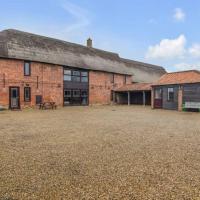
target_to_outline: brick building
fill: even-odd
[[[20,31],[10,29],[0,32],[0,106],[12,108],[20,108],[34,106],[43,101],[54,101],[58,106],[69,105],[107,104],[112,103],[113,97],[113,92],[115,89],[131,83],[149,79],[152,80],[158,79],[166,71],[161,67],[150,65],[120,58],[118,54],[93,48],[91,39],[88,40],[87,46],[84,46],[63,41]]]

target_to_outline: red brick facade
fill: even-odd
[[[55,101],[57,105],[62,106],[63,104],[63,67],[61,66],[54,65],[35,62],[31,62],[31,76],[24,76],[24,61],[11,59],[0,59],[0,105],[8,107],[9,105],[9,87],[20,87],[20,104],[21,108],[32,106],[36,106],[36,95],[41,95],[44,101]],[[111,92],[114,88],[122,86],[125,82],[124,79],[125,75],[114,74],[114,83],[112,83],[112,73],[103,72],[99,72],[89,71],[89,104],[107,104],[111,103]],[[24,100],[24,87],[31,87],[31,102],[25,102]],[[127,76],[126,83],[131,83],[131,76]]]
[[[31,76],[24,76],[24,62],[19,60],[4,59],[0,59],[0,105],[7,106],[9,105],[9,87],[16,87],[16,86],[20,88],[20,104],[21,108],[28,106],[35,106],[36,102],[36,95],[41,95],[45,101],[50,100],[54,101],[59,105],[63,104],[63,67],[53,65],[33,62],[31,64]],[[31,102],[24,102],[24,87],[31,87]]]
[[[89,77],[89,91],[90,95],[89,96],[89,100],[90,104],[110,104],[111,102],[111,91],[124,85],[125,83],[125,75],[114,74],[114,83],[113,80],[113,74],[112,73],[102,72],[97,72],[91,71]],[[132,81],[132,77],[130,76],[126,76],[126,84],[130,84]]]

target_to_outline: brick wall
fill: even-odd
[[[36,102],[35,95],[42,95],[44,100],[50,100],[55,101],[57,105],[63,105],[63,71],[61,66],[58,66],[47,64],[32,62],[31,65],[31,76],[24,76],[24,62],[19,60],[4,59],[0,59],[0,105],[9,106],[9,86],[16,86],[20,87],[20,103],[22,108],[28,106],[34,106]],[[24,87],[31,87],[31,102],[24,102]]]
[[[36,95],[41,95],[44,101],[55,101],[57,105],[63,106],[63,67],[61,66],[54,65],[35,62],[31,62],[31,76],[24,76],[24,61],[11,59],[0,59],[0,105],[8,107],[9,105],[9,87],[20,87],[20,104],[22,108],[26,107],[35,106],[36,102]],[[124,85],[124,79],[125,75],[121,75],[117,74],[114,75],[114,83],[111,82],[113,73],[90,71],[89,74],[89,104],[111,104],[111,91],[116,88],[120,87]],[[24,102],[24,87],[31,87],[31,102]],[[132,76],[127,76],[127,84],[131,83],[132,79]]]
[[[120,87],[124,85],[124,75],[115,74],[114,77],[114,83],[112,83],[112,73],[103,72],[95,71],[91,71],[89,74],[89,92],[90,94],[89,99],[89,103],[92,104],[110,104],[111,102],[111,91],[116,88]],[[127,76],[127,80],[126,83],[129,84],[132,82],[132,76]]]

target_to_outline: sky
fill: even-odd
[[[43,35],[85,45],[87,38],[91,37],[93,40],[93,47],[118,53],[122,57],[158,65],[165,67],[168,72],[193,69],[200,69],[200,30],[199,26],[200,18],[200,0],[105,0],[5,0],[0,0],[1,4],[0,21],[0,30],[9,29],[11,28]]]

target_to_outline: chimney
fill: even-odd
[[[87,47],[92,48],[93,47],[92,43],[92,39],[90,37],[87,41]]]

